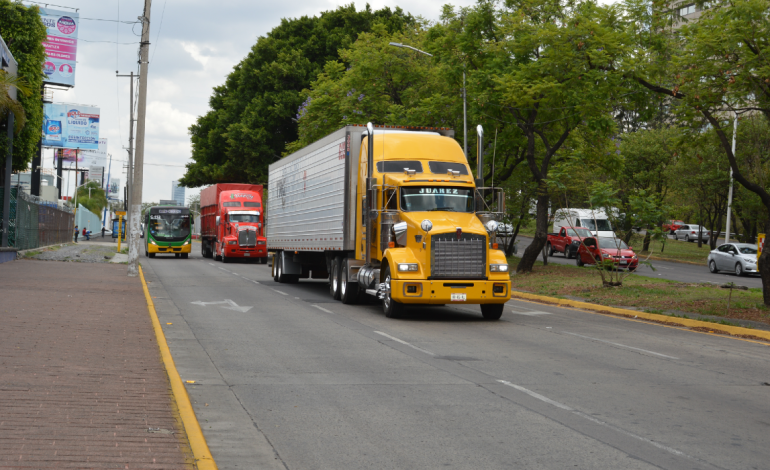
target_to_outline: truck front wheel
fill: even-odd
[[[500,319],[502,315],[504,308],[504,304],[481,304],[481,312],[484,319],[488,321],[495,321]]]
[[[392,299],[390,287],[391,283],[391,279],[390,266],[387,266],[384,273],[385,279],[385,286],[386,292],[382,302],[385,315],[388,318],[398,318],[402,316],[404,309],[404,305]]]

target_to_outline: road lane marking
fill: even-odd
[[[324,308],[320,306],[315,304],[312,304],[310,305],[320,310],[330,314],[334,314],[335,313],[331,311]]]
[[[520,315],[531,316],[548,315],[552,314],[550,312],[538,311],[526,311],[526,312],[515,310],[511,308],[512,313]]]
[[[662,354],[655,352],[639,348],[629,346],[604,340],[565,331],[562,331],[562,333],[579,337],[608,344],[627,349],[646,353],[651,354],[662,357],[671,359],[678,360],[679,358]]]
[[[575,411],[570,407],[568,406],[550,399],[544,396],[525,388],[507,381],[503,380],[498,380],[498,382],[513,388],[529,395],[544,402],[548,403],[561,409],[568,411]]]
[[[233,273],[232,272],[226,269],[219,267],[217,268],[219,269],[229,273]]]
[[[530,390],[507,381],[498,379],[497,382],[504,384],[529,395],[537,399],[574,414],[595,423],[606,427],[630,437],[644,442],[657,448],[674,454],[680,456],[695,460],[699,460],[692,457],[676,449],[662,445],[656,442],[630,432],[618,427],[595,418],[587,414],[582,412]]]
[[[274,289],[270,289],[280,294],[284,295],[288,295],[288,294],[279,290]]]
[[[210,264],[208,265],[215,266],[215,264],[213,263],[207,263]]]
[[[435,355],[434,353],[418,347],[411,344],[407,342],[387,334],[383,332],[378,331],[374,331],[374,333],[381,335],[399,343],[403,344],[417,350],[432,356],[436,356]]]

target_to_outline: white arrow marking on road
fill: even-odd
[[[253,306],[238,306],[235,302],[230,299],[226,299],[223,301],[211,302],[207,302],[199,301],[191,302],[191,304],[202,306],[211,305],[230,305],[221,307],[229,310],[238,311],[244,313],[251,309]]]

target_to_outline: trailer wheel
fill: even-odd
[[[181,256],[182,259],[188,259],[189,255],[188,253],[182,253]]]
[[[282,262],[281,258],[279,256],[278,264],[276,269],[276,273],[275,280],[280,283],[282,283],[286,282],[286,277],[283,273]]]
[[[207,257],[207,254],[206,245],[205,241],[202,241],[201,244],[201,256],[205,258]]]
[[[351,282],[348,277],[349,270],[348,269],[348,258],[343,258],[341,266],[340,279],[340,293],[341,301],[345,304],[355,304],[358,300],[359,295],[358,282]]]
[[[504,308],[504,304],[481,304],[481,312],[484,319],[488,321],[495,321],[500,319],[502,315]]]
[[[330,294],[334,300],[340,300],[340,257],[334,257],[331,259],[330,280]]]
[[[275,282],[278,282],[277,268],[278,254],[273,254],[272,266],[271,267],[271,274]]]
[[[385,278],[386,292],[382,302],[384,313],[387,318],[400,318],[403,314],[405,308],[404,305],[392,299],[390,289],[391,279],[390,266],[387,266],[384,274]]]

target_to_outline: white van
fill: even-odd
[[[614,237],[613,229],[604,211],[587,209],[559,209],[554,213],[553,232],[559,232],[561,227],[584,227],[589,229],[594,236],[603,237]]]

